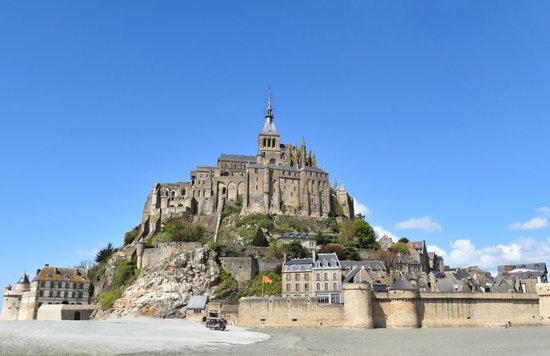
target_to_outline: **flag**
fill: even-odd
[[[269,277],[265,275],[263,275],[263,281],[264,285],[266,283],[272,283],[272,278]]]

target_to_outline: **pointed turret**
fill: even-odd
[[[262,135],[279,136],[278,132],[275,126],[273,121],[274,117],[272,112],[271,101],[271,90],[269,90],[268,98],[268,102],[265,115],[264,122],[260,135]]]
[[[271,90],[269,90],[267,107],[263,126],[258,138],[258,148],[257,163],[262,164],[267,164],[278,165],[280,158],[281,149],[280,144],[280,136],[273,121],[273,116],[271,104]]]

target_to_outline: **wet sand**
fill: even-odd
[[[144,318],[100,321],[32,321],[0,322],[0,355],[179,355],[186,354],[209,355],[305,355],[333,354],[344,355],[350,354],[401,355],[550,355],[550,327],[473,328],[407,329],[334,329],[330,328],[314,329],[268,329],[252,330],[231,326],[224,332],[210,330],[186,320],[164,320]]]
[[[225,353],[232,355],[322,355],[326,354],[339,355],[439,355],[480,355],[484,356],[531,355],[550,355],[550,327],[514,327],[510,328],[460,328],[416,329],[377,329],[371,330],[349,329],[268,329],[254,330],[269,334],[271,339],[257,344],[239,346],[231,348],[222,348],[196,353],[200,355],[219,355]]]

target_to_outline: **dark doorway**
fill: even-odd
[[[76,311],[74,315],[74,320],[81,320],[81,318],[80,311]]]

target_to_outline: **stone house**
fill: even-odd
[[[37,319],[48,320],[80,320],[89,318],[91,310],[88,304],[92,285],[85,269],[79,268],[72,268],[52,267],[47,265],[42,269],[38,269],[36,277],[30,282],[26,273],[18,282],[13,292],[10,285],[4,286],[4,303],[0,320],[33,320]],[[61,305],[57,308],[51,307],[41,308],[48,305]],[[66,305],[73,305],[73,307],[60,307]],[[40,308],[45,309],[40,313]]]
[[[289,243],[293,241],[299,242],[304,248],[311,252],[317,251],[317,243],[315,238],[308,233],[302,232],[282,232],[277,240],[283,243]]]
[[[286,262],[283,267],[282,280],[282,296],[315,296],[319,303],[333,304],[342,303],[342,270],[339,259],[335,253],[321,253],[316,255],[315,262],[311,259],[292,259]]]

